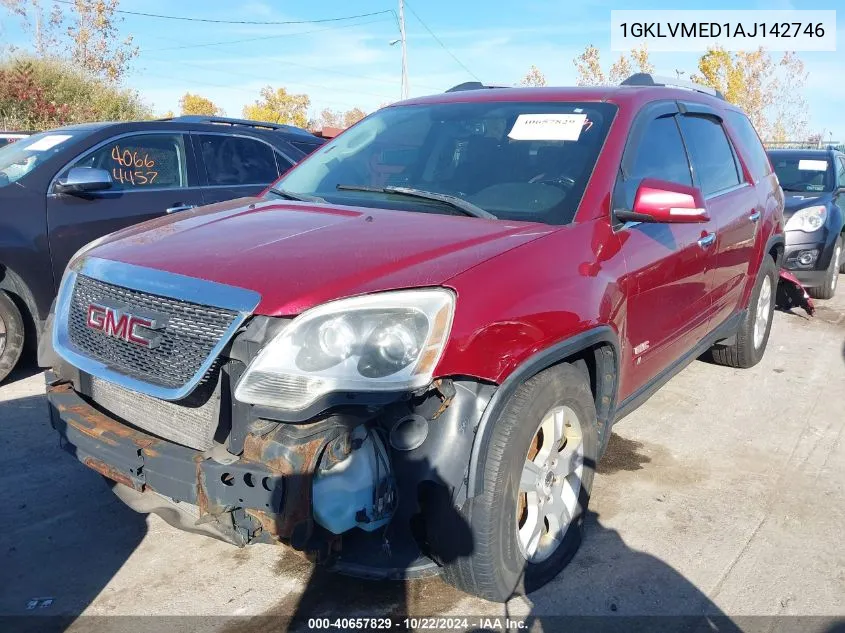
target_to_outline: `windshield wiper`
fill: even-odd
[[[497,219],[496,216],[477,206],[456,196],[412,188],[390,186],[382,187],[375,187],[363,185],[354,185],[338,184],[336,188],[343,191],[357,191],[393,194],[436,201],[446,204],[468,216],[489,219]]]
[[[310,202],[316,202],[325,203],[326,201],[322,198],[315,196],[290,192],[279,188],[271,187],[268,191],[286,199],[297,201]]]

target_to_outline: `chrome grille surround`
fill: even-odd
[[[85,355],[108,364],[120,372],[150,383],[168,388],[177,388],[187,383],[195,374],[237,316],[237,312],[203,306],[158,296],[112,285],[80,274],[76,278],[67,318],[69,338],[74,347]],[[146,348],[92,329],[87,324],[87,311],[90,304],[124,305],[133,314],[152,312],[165,316],[167,325],[156,348]]]
[[[52,337],[54,349],[62,358],[82,371],[127,389],[165,400],[174,401],[183,399],[195,389],[215,362],[222,350],[260,301],[260,295],[253,291],[162,271],[88,256],[74,262],[66,272],[58,296]],[[159,349],[145,349],[117,339],[96,340],[97,332],[87,332],[84,302],[93,294],[100,293],[131,308],[159,312],[168,317],[167,332]]]

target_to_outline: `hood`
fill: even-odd
[[[787,219],[796,211],[802,208],[810,206],[825,205],[829,202],[831,195],[829,192],[784,192],[784,214]]]
[[[293,202],[271,202],[255,199],[239,199],[161,218],[120,231],[89,252],[93,256],[254,290],[263,297],[255,313],[273,316],[294,315],[326,301],[381,290],[438,285],[485,260],[549,233],[556,227],[533,223],[490,220],[469,217]]]

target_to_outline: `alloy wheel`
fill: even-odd
[[[772,284],[770,276],[767,275],[764,279],[760,291],[756,308],[756,312],[754,328],[754,345],[755,349],[759,349],[763,342],[772,311]]]
[[[1,316],[0,318],[0,356],[2,356],[4,352],[6,347],[7,331],[5,322]]]
[[[584,444],[581,423],[574,411],[565,405],[550,410],[541,422],[532,440],[520,478],[517,517],[518,543],[523,556],[530,562],[537,563],[546,560],[557,550],[573,520],[577,517],[583,472]]]
[[[834,253],[832,270],[833,270],[832,277],[830,283],[830,287],[831,291],[835,290],[838,280],[840,264],[841,254],[841,245],[837,245]]]

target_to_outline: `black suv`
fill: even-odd
[[[840,271],[845,273],[845,258],[843,254],[845,231],[845,154],[832,149],[822,150],[789,149],[768,151],[769,157],[785,195],[785,220],[786,248],[783,266],[796,276],[813,298],[828,299],[834,297]]]
[[[256,194],[325,141],[297,127],[231,119],[196,117],[179,117],[160,121],[80,124],[37,134],[0,148],[0,380],[4,379],[18,361],[25,342],[36,343],[67,262],[78,249],[105,234],[148,219],[202,205]]]

